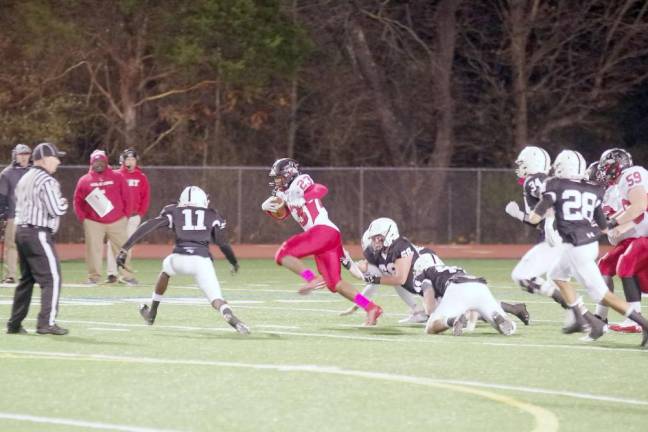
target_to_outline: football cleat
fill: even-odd
[[[468,319],[465,312],[464,314],[462,314],[458,317],[456,317],[452,327],[452,332],[453,336],[462,336],[464,328],[466,328],[468,321]]]
[[[526,325],[529,325],[530,321],[530,316],[525,304],[523,303],[517,303],[515,304],[508,304],[505,311],[514,315],[521,321]]]
[[[303,286],[298,290],[299,294],[304,295],[309,295],[312,291],[325,288],[326,287],[326,283],[323,277],[320,275],[315,278]]]
[[[356,312],[359,308],[357,305],[353,305],[346,309],[346,310],[339,313],[339,316],[347,316],[352,314]]]
[[[515,323],[496,312],[493,316],[493,321],[497,330],[502,334],[506,336],[510,336],[515,332],[516,328]]]
[[[375,326],[379,317],[382,315],[383,311],[381,307],[376,305],[373,306],[373,307],[368,310],[367,311],[367,316],[365,321],[364,326]]]
[[[428,318],[429,318],[427,314],[424,313],[426,312],[421,311],[417,311],[398,321],[398,323],[403,324],[418,324],[427,322]]]
[[[140,304],[139,308],[139,312],[141,316],[148,325],[153,325],[154,321],[155,321],[156,315],[152,313],[151,312],[147,304]]]
[[[643,348],[648,348],[648,330],[643,330],[643,334],[642,341],[640,346]]]
[[[637,324],[632,321],[628,322],[624,322],[620,323],[616,323],[609,326],[609,328],[611,331],[623,333],[642,333],[642,328]]]
[[[587,311],[584,317],[586,319],[590,329],[587,335],[580,339],[586,341],[592,341],[596,340],[602,336],[608,331],[608,327],[602,320],[598,318],[594,315]]]
[[[237,318],[231,311],[228,307],[223,315],[223,316],[227,323],[234,328],[237,332],[241,334],[246,335],[250,334],[250,330],[248,326]]]

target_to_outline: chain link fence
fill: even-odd
[[[516,200],[522,206],[521,190],[511,169],[468,169],[329,167],[303,169],[318,182],[327,185],[330,194],[323,200],[331,218],[341,229],[345,242],[357,243],[370,222],[377,217],[390,217],[398,223],[401,233],[418,243],[527,243],[535,241],[536,231],[504,214],[504,207],[509,200]],[[210,196],[211,206],[217,208],[227,220],[230,240],[235,243],[278,243],[300,230],[299,226],[291,220],[280,223],[266,216],[260,209],[260,204],[270,193],[268,167],[175,167],[143,167],[151,183],[151,205],[146,218],[154,217],[165,205],[176,202],[183,188],[189,185],[201,186]],[[61,166],[56,175],[61,183],[64,196],[71,202],[77,181],[88,170],[87,166]],[[64,218],[56,241],[74,243],[83,242],[83,229],[71,209]],[[165,243],[171,240],[169,233],[161,230],[145,240],[150,243]]]

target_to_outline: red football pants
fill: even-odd
[[[341,264],[340,260],[343,255],[342,240],[341,235],[339,231],[331,227],[323,225],[316,225],[304,232],[291,237],[282,244],[275,255],[275,262],[280,265],[282,259],[286,256],[293,256],[297,258],[313,255],[316,263],[317,269],[324,279],[330,291],[336,292],[336,286],[341,279]]]

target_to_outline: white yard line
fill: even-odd
[[[166,429],[159,429],[107,423],[99,422],[93,422],[82,420],[59,418],[37,416],[13,413],[0,412],[0,419],[22,421],[36,423],[58,425],[63,425],[89,429],[97,429],[121,431],[132,432],[178,432]]]
[[[515,392],[559,396],[569,398],[643,406],[648,406],[648,400],[624,398],[580,392],[525,386],[513,386],[509,385],[476,381],[437,379],[425,377],[378,372],[346,369],[331,366],[282,364],[257,364],[223,361],[186,359],[168,359],[153,357],[142,357],[96,354],[84,354],[64,352],[59,352],[0,349],[0,354],[6,354],[5,358],[28,357],[65,359],[95,361],[105,361],[134,363],[209,366],[260,369],[286,371],[325,373],[363,377],[388,379],[393,378],[394,381],[407,382],[415,384],[428,383],[437,383],[506,390]]]
[[[520,401],[505,395],[477,389],[471,387],[489,387],[488,383],[482,383],[478,386],[473,386],[471,382],[459,382],[455,383],[450,380],[438,380],[422,377],[367,371],[351,370],[335,367],[312,365],[251,364],[247,363],[198,360],[185,360],[103,355],[90,355],[50,352],[18,351],[0,350],[0,353],[5,353],[11,356],[82,361],[105,361],[109,362],[176,365],[243,368],[261,370],[269,370],[283,372],[309,373],[347,376],[439,388],[480,397],[512,407],[516,408],[531,415],[534,420],[533,432],[556,432],[559,428],[558,418],[551,411],[533,404]],[[516,388],[506,389],[495,387],[501,390],[521,391],[525,388]],[[575,396],[572,394],[561,394],[561,396]],[[539,389],[545,392],[550,391],[545,389]]]
[[[131,329],[117,328],[95,327],[89,327],[86,329],[91,330],[104,331],[123,332],[129,332],[130,330]]]

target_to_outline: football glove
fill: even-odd
[[[121,248],[115,260],[118,267],[125,268],[126,266],[127,254],[129,253],[125,250]]]
[[[283,205],[283,202],[275,196],[271,196],[264,201],[261,206],[262,210],[273,213],[278,211]]]
[[[365,283],[373,284],[376,285],[380,284],[381,280],[381,277],[376,275],[366,273],[366,274],[363,275],[363,279]]]
[[[512,217],[516,218],[520,221],[524,221],[524,212],[521,211],[517,203],[513,201],[512,201],[507,204],[505,208],[505,212]]]

